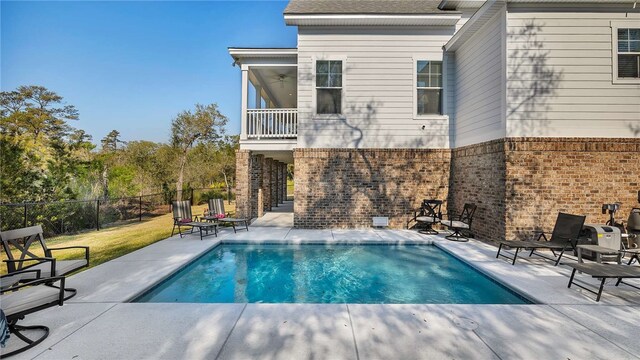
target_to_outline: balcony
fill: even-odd
[[[241,150],[249,150],[255,153],[287,163],[293,162],[292,151],[297,145],[298,126],[297,95],[298,76],[297,65],[297,48],[230,48],[229,52],[234,61],[232,65],[241,67],[241,127],[239,144]]]
[[[297,136],[297,108],[272,108],[270,109],[246,109],[246,116],[247,122],[246,126],[248,139],[295,139]]]

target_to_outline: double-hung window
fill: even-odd
[[[316,101],[317,105],[316,114],[342,114],[342,60],[316,60]]]
[[[640,79],[640,27],[636,28],[617,28],[617,75],[618,79]]]
[[[416,114],[419,115],[438,115],[442,114],[442,61],[434,61],[418,60],[416,66]]]

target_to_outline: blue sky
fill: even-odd
[[[171,119],[180,111],[192,108],[195,103],[217,103],[223,114],[229,117],[228,133],[237,134],[240,130],[240,70],[231,66],[232,62],[226,47],[296,47],[296,27],[286,27],[282,15],[287,1],[125,2],[30,2],[1,0],[1,25],[0,86],[3,91],[12,90],[21,85],[42,85],[64,97],[67,103],[76,106],[80,113],[80,120],[71,124],[92,134],[95,144],[112,129],[120,131],[123,140],[168,141]]]

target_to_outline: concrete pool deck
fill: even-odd
[[[427,236],[406,230],[301,230],[279,225],[289,223],[280,212],[252,224],[249,232],[224,229],[218,237],[206,237],[201,241],[198,235],[174,236],[68,278],[68,286],[78,288],[78,294],[62,307],[51,308],[28,316],[22,324],[42,324],[50,327],[51,333],[44,343],[13,359],[276,359],[434,359],[447,358],[510,359],[640,359],[640,343],[636,339],[640,330],[640,291],[623,285],[616,287],[608,283],[600,303],[595,303],[593,295],[576,288],[566,289],[571,269],[540,259],[522,258],[515,266],[495,258],[496,248],[483,242],[454,243],[437,236]],[[540,303],[536,305],[368,304],[213,304],[127,303],[131,299],[221,241],[278,241],[296,243],[307,241],[344,242],[431,242],[469,262],[475,267]],[[592,279],[582,275],[581,280],[594,284]]]

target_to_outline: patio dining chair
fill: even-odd
[[[433,199],[425,199],[422,203],[421,207],[414,211],[413,217],[407,224],[408,228],[411,221],[415,221],[417,225],[424,224],[424,228],[419,229],[418,232],[425,234],[435,235],[440,233],[434,229],[433,230],[433,225],[438,223],[442,220],[442,216],[441,207],[444,201]]]
[[[463,211],[458,215],[454,214],[448,215],[449,219],[440,221],[440,223],[449,229],[453,231],[450,235],[444,237],[449,240],[456,241],[465,242],[469,240],[465,235],[463,235],[462,231],[470,231],[474,215],[477,208],[476,204],[470,203],[466,203],[463,208]]]
[[[171,236],[173,236],[177,227],[181,239],[183,236],[182,227],[187,227],[191,228],[191,234],[196,227],[199,231],[201,241],[205,235],[209,235],[209,233],[212,229],[217,238],[217,223],[213,222],[200,222],[197,216],[192,216],[191,203],[188,199],[181,201],[174,201],[172,204],[172,208],[174,223]]]
[[[235,233],[237,231],[236,224],[243,225],[248,232],[248,219],[242,218],[238,218],[230,217],[230,213],[226,213],[224,205],[224,200],[220,198],[216,199],[209,199],[208,203],[209,207],[207,213],[207,219],[211,218],[220,223],[225,223],[231,225]]]
[[[49,328],[43,325],[32,325],[26,326],[18,325],[18,322],[30,314],[54,306],[62,306],[65,299],[65,278],[60,276],[40,278],[41,270],[21,270],[0,276],[0,307],[5,315],[10,336],[8,340],[9,352],[0,351],[0,358],[5,358],[25,351],[39,344],[46,339],[49,333]],[[21,346],[12,346],[14,342],[19,340],[25,344]],[[33,332],[42,334],[34,337]],[[55,283],[59,283],[59,286],[50,286]],[[27,282],[22,282],[26,279],[32,279]]]
[[[22,270],[39,270],[42,277],[46,278],[58,276],[64,276],[83,268],[89,266],[89,246],[83,246],[48,247],[43,235],[43,228],[39,225],[24,228],[0,232],[0,238],[3,249],[7,255],[5,262],[7,267],[7,273],[9,274]],[[75,249],[82,250],[82,255],[73,259],[65,260],[59,260],[54,257],[54,252],[73,250]],[[77,293],[76,289],[70,288],[63,289],[70,294],[64,299],[66,300],[72,297]]]

